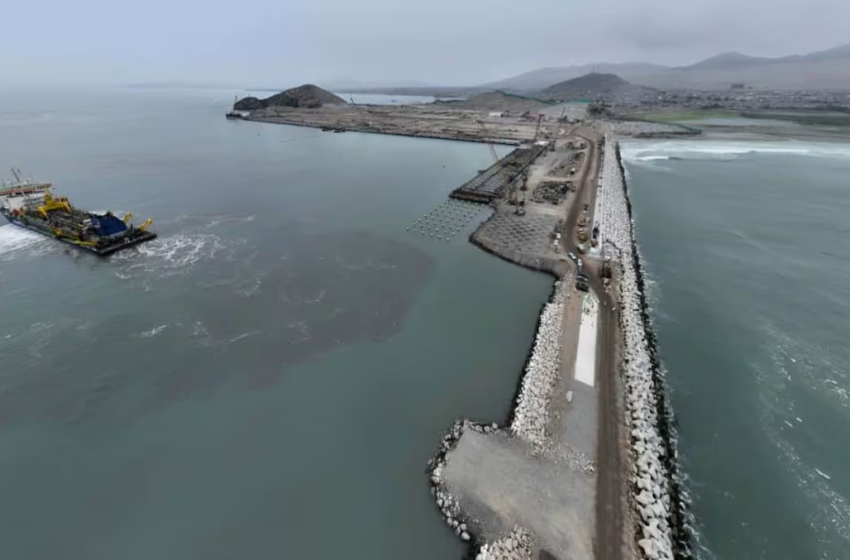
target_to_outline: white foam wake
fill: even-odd
[[[750,154],[793,155],[817,157],[850,159],[850,145],[824,142],[806,142],[793,140],[781,141],[754,141],[674,140],[672,141],[625,141],[621,143],[621,155],[628,162],[645,162],[678,158],[685,159],[731,159]]]
[[[48,242],[47,238],[39,234],[11,224],[0,226],[0,258],[7,260],[22,249],[29,248]]]
[[[150,242],[137,246],[134,250],[121,252],[113,256],[114,262],[127,265],[115,272],[118,276],[125,279],[135,276],[137,271],[150,272],[164,272],[171,274],[187,269],[202,260],[231,255],[230,250],[245,240],[223,240],[214,234],[204,233],[186,233],[157,238]]]

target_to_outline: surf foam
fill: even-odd
[[[675,159],[734,159],[744,155],[756,154],[779,155],[791,155],[833,158],[850,158],[850,146],[823,142],[804,142],[795,140],[760,142],[749,141],[675,140],[673,141],[630,141],[621,143],[621,155],[627,162],[648,162]]]

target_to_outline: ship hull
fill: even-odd
[[[114,239],[112,243],[108,242],[101,243],[97,246],[88,246],[75,243],[73,239],[56,236],[52,231],[44,229],[35,224],[29,222],[25,222],[2,211],[3,216],[12,224],[19,227],[30,230],[55,240],[65,243],[83,251],[103,257],[110,255],[118,251],[155,239],[157,235],[151,232],[141,231],[136,230],[132,236],[125,236]]]

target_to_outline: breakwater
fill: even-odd
[[[463,540],[467,542],[471,540],[466,521],[455,497],[450,494],[443,481],[442,472],[445,467],[447,454],[457,443],[465,429],[470,426],[483,431],[483,427],[473,424],[467,420],[457,420],[442,438],[439,451],[429,462],[431,485],[431,493],[447,525]],[[487,426],[487,432],[495,430],[497,426]]]
[[[473,136],[461,133],[446,133],[428,132],[413,130],[392,130],[371,126],[337,122],[319,121],[315,122],[264,116],[255,116],[251,115],[240,120],[321,129],[334,129],[349,132],[358,132],[411,137],[468,142],[517,146],[521,144],[521,140],[515,140],[477,136]]]
[[[631,468],[629,501],[633,511],[638,549],[642,557],[652,560],[668,560],[691,557],[688,525],[688,500],[683,488],[676,446],[676,435],[664,372],[657,353],[657,346],[646,299],[643,271],[634,232],[632,212],[618,144],[609,134],[606,138],[600,186],[604,193],[602,226],[605,240],[613,247],[621,269],[618,285],[623,354],[622,373],[626,392],[625,399],[630,444]]]
[[[563,331],[563,318],[566,287],[564,282],[558,281],[555,285],[553,296],[541,313],[532,353],[527,363],[510,428],[512,434],[528,441],[540,449],[546,444],[545,431],[548,421],[548,405],[560,372]]]

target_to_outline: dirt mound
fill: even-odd
[[[269,107],[318,108],[324,105],[346,105],[345,100],[317,86],[310,84],[307,84],[287,90],[264,99],[259,99],[255,97],[246,97],[236,102],[233,109],[251,111]]]

